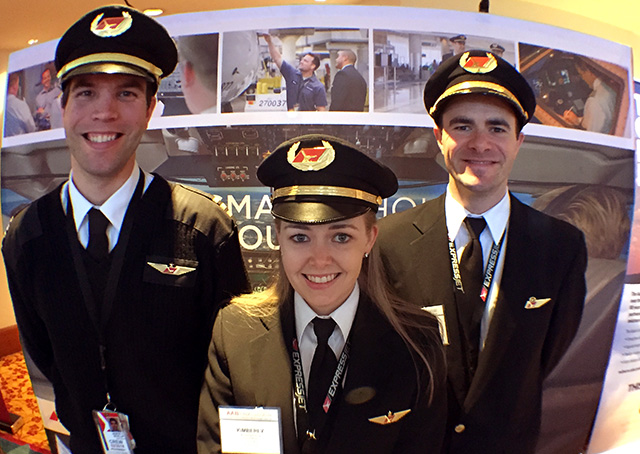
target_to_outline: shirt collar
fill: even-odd
[[[465,209],[451,194],[448,186],[445,198],[445,213],[448,235],[451,240],[457,238],[458,233],[465,218],[469,215],[473,217],[484,217],[490,232],[493,242],[497,244],[503,236],[509,217],[510,209],[510,201],[507,190],[501,200],[496,205],[480,215],[472,214]]]
[[[296,326],[296,331],[298,334],[298,338],[300,338],[304,330],[315,317],[327,318],[331,317],[340,329],[345,340],[347,339],[354,320],[359,301],[359,286],[356,281],[353,291],[345,301],[328,316],[318,316],[304,300],[300,294],[296,292],[294,294],[294,307]]]
[[[73,172],[71,172],[69,179],[67,183],[68,193],[73,210],[74,222],[78,231],[89,210],[94,207],[99,208],[112,225],[119,230],[122,225],[127,208],[138,182],[140,174],[139,166],[135,165],[131,174],[124,184],[100,206],[95,206],[82,195],[73,182]],[[63,199],[63,206],[66,211],[66,197],[64,197],[67,190],[63,189],[62,193]]]

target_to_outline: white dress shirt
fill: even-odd
[[[454,240],[459,261],[466,246],[470,240],[470,235],[466,228],[462,228],[465,217],[484,217],[487,225],[481,234],[479,239],[482,247],[484,267],[486,267],[493,243],[498,244],[504,235],[502,245],[495,268],[493,277],[487,298],[485,310],[481,323],[480,344],[480,350],[484,345],[489,327],[495,308],[499,291],[499,286],[503,270],[507,238],[506,234],[510,211],[510,200],[507,191],[500,201],[494,207],[479,215],[470,213],[458,202],[454,199],[448,187],[445,199],[445,210],[446,222],[449,238]]]
[[[329,339],[328,343],[338,360],[348,337],[357,310],[359,299],[359,287],[357,282],[350,296],[337,309],[327,316],[319,316],[314,312],[297,292],[294,293],[294,307],[296,330],[303,368],[306,389],[308,389],[308,379],[310,372],[311,365],[317,344],[317,339],[313,327],[312,321],[315,317],[326,318],[331,317],[336,323],[336,327]]]
[[[67,204],[70,197],[78,240],[85,249],[88,245],[89,240],[88,213],[91,208],[99,209],[109,221],[107,229],[107,234],[109,241],[109,252],[113,249],[117,243],[127,209],[139,180],[140,170],[136,164],[130,176],[116,192],[100,206],[93,205],[82,195],[73,182],[73,172],[70,173],[69,179],[62,188],[61,195],[61,201],[63,209],[66,214]],[[144,172],[145,178],[143,192],[147,189],[154,176]]]

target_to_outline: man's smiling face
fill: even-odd
[[[452,192],[459,201],[468,199],[481,197],[485,200],[495,200],[496,204],[505,194],[510,173],[524,137],[517,129],[517,120],[514,112],[507,102],[495,96],[476,94],[466,94],[453,97],[446,106],[439,127],[434,128],[434,132],[450,176],[449,181]]]
[[[155,97],[148,105],[146,95],[147,81],[142,77],[120,74],[88,74],[74,77],[70,82],[68,99],[63,111],[63,118],[67,142],[70,149],[74,178],[105,180],[127,178],[133,169],[136,149],[147,126],[155,105]]]

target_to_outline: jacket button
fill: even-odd
[[[464,424],[457,424],[454,429],[456,433],[460,433],[464,432],[466,428]]]

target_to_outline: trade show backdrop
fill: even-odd
[[[137,153],[139,164],[146,170],[220,196],[239,225],[245,261],[255,287],[260,288],[278,263],[267,188],[261,187],[254,173],[261,160],[282,141],[304,133],[326,133],[347,139],[392,168],[400,179],[400,190],[380,207],[380,217],[406,209],[444,193],[448,176],[432,132],[433,124],[421,101],[424,84],[443,59],[457,51],[449,38],[463,34],[467,50],[476,48],[498,53],[521,70],[534,90],[539,104],[532,122],[524,128],[526,138],[511,175],[510,190],[524,202],[577,225],[586,233],[589,255],[585,315],[575,342],[545,385],[543,429],[539,453],[566,452],[587,440],[598,408],[588,453],[637,448],[640,432],[640,233],[631,227],[634,203],[635,138],[640,125],[636,119],[630,48],[615,43],[563,29],[484,14],[408,8],[315,5],[203,12],[159,18],[178,42],[182,65],[160,85],[158,106]],[[15,211],[53,189],[68,177],[69,159],[61,122],[59,91],[52,63],[56,42],[50,42],[11,54],[9,65],[10,80],[18,78],[19,90],[10,102],[25,104],[33,117],[33,127],[9,128],[9,122],[19,123],[7,108],[1,160],[2,215],[5,226]],[[365,106],[323,112],[287,111],[287,84],[268,51],[267,33],[287,62],[294,66],[309,51],[321,58],[316,75],[325,92],[328,110],[339,100],[335,86],[337,52],[348,49],[357,55],[355,66],[366,82]],[[46,427],[53,435],[65,432],[53,412],[53,394],[30,364]],[[198,67],[202,91],[197,94],[182,79],[186,60]],[[600,392],[608,363],[603,396]]]

